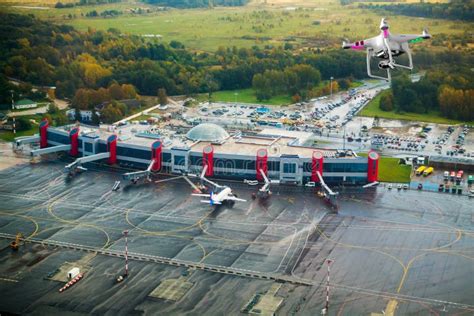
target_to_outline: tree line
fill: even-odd
[[[182,8],[194,8],[202,7],[225,6],[243,6],[247,4],[249,0],[143,0],[143,2],[155,5],[167,6],[171,7]]]
[[[425,113],[432,111],[440,112],[442,116],[463,121],[470,121],[474,120],[474,81],[469,69],[465,70],[456,68],[445,70],[436,70],[428,71],[424,77],[419,81],[414,83],[405,75],[399,76],[394,78],[391,85],[392,91],[382,95],[380,101],[380,108],[385,111]]]
[[[474,3],[470,0],[453,0],[448,3],[419,3],[405,4],[401,3],[393,4],[359,4],[359,7],[365,9],[370,9],[380,11],[388,11],[392,13],[409,16],[433,18],[459,20],[470,21],[474,21]],[[350,3],[353,0],[342,0]]]

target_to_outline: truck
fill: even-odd
[[[428,168],[424,170],[423,175],[424,177],[425,175],[425,177],[430,175],[434,170],[434,168],[432,167],[428,167]]]
[[[459,170],[457,173],[456,178],[456,183],[459,185],[461,183],[463,176],[463,170]]]
[[[453,181],[455,180],[455,175],[456,177],[455,171],[451,171],[450,174],[450,180]]]
[[[449,172],[448,171],[444,171],[444,180],[448,180],[449,178]]]
[[[420,176],[425,171],[426,167],[427,166],[421,166],[417,168],[415,173],[416,173],[417,176]]]

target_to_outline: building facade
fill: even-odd
[[[288,145],[288,139],[280,137],[256,136],[244,136],[232,137],[222,130],[218,130],[214,133],[210,132],[208,125],[200,128],[203,132],[203,139],[199,139],[199,131],[192,129],[188,134],[193,137],[192,142],[186,145],[163,142],[163,146],[160,150],[160,156],[152,158],[152,146],[156,145],[156,139],[150,136],[149,142],[144,142],[144,138],[134,143],[133,138],[124,137],[124,132],[117,137],[128,141],[117,141],[116,158],[119,164],[140,169],[146,169],[153,159],[159,159],[159,165],[162,172],[176,174],[187,173],[200,174],[206,165],[208,169],[205,175],[217,178],[239,180],[261,180],[261,172],[265,173],[270,180],[275,180],[285,184],[303,185],[309,182],[319,182],[317,170],[327,184],[348,184],[359,185],[377,181],[378,156],[375,152],[367,157],[360,157],[352,153],[323,150],[292,145]],[[85,156],[107,152],[107,138],[97,133],[84,133],[78,137],[79,156]],[[49,128],[47,132],[48,146],[61,145],[70,143],[68,131],[54,128]],[[275,147],[280,141],[281,147]]]

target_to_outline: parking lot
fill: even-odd
[[[437,156],[445,156],[463,158],[470,158],[474,157],[474,134],[469,126],[454,126],[431,124],[404,123],[403,125],[391,127],[383,127],[371,132],[371,142],[372,148],[389,155],[396,155],[404,153],[413,155],[414,154]]]

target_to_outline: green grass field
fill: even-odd
[[[371,117],[376,117],[389,119],[402,120],[415,121],[428,122],[440,124],[459,124],[464,123],[473,124],[474,122],[464,122],[456,120],[445,118],[441,116],[439,112],[434,111],[427,113],[422,114],[416,113],[397,113],[393,111],[388,112],[384,111],[379,108],[380,99],[383,93],[388,93],[388,90],[380,93],[366,105],[358,115],[362,116]]]
[[[411,166],[405,165],[399,165],[399,158],[385,157],[380,157],[379,164],[379,181],[382,182],[406,183],[410,182]],[[358,153],[359,156],[367,157],[367,153]]]
[[[381,157],[379,164],[379,181],[384,182],[409,183],[410,181],[411,166],[403,165],[399,165],[399,158],[385,157]]]
[[[28,14],[34,14],[41,18],[59,23],[70,24],[83,31],[89,28],[100,30],[116,28],[125,33],[141,35],[151,34],[162,36],[163,41],[179,40],[188,47],[200,50],[214,51],[220,46],[228,47],[232,46],[245,47],[284,44],[286,39],[298,47],[317,47],[322,48],[339,46],[343,38],[357,40],[372,36],[379,32],[378,25],[381,17],[372,11],[359,9],[355,6],[341,6],[338,0],[320,1],[300,0],[295,6],[298,10],[290,10],[283,4],[270,4],[266,5],[253,3],[244,7],[219,7],[212,9],[172,9],[168,11],[157,12],[155,7],[141,3],[123,3],[100,5],[79,6],[66,9],[51,8],[44,10],[6,6],[2,8],[7,11]],[[473,28],[474,23],[455,21],[416,18],[400,16],[395,16],[390,19],[391,28],[398,32],[418,33],[425,27],[429,28],[431,33],[460,34]],[[100,12],[114,8],[125,13],[115,18],[87,18],[83,15],[93,10]],[[130,9],[137,7],[148,8],[155,12],[139,15],[130,13]],[[68,18],[69,14],[76,16],[72,19]],[[428,42],[418,46],[429,45]]]
[[[0,139],[4,141],[11,142],[15,139],[14,138],[22,136],[29,136],[39,133],[38,126],[32,126],[32,128],[28,130],[21,131],[17,131],[16,135],[15,133],[14,135],[12,131],[0,131]]]

